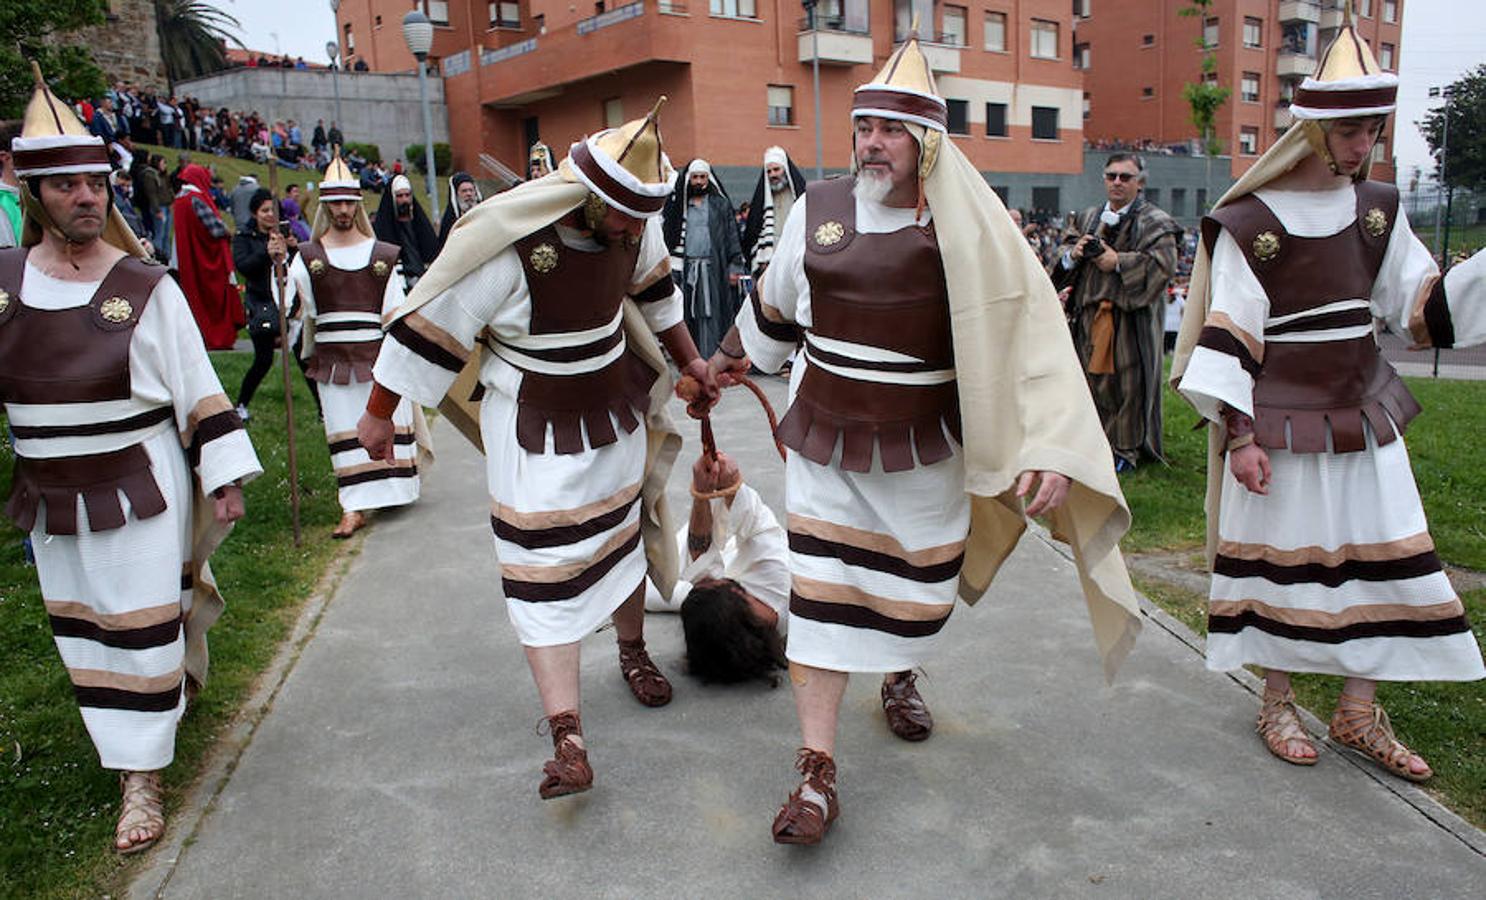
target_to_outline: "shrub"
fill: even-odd
[[[434,145],[434,160],[436,167],[436,174],[443,175],[449,174],[452,169],[452,156],[449,143],[437,142]],[[425,163],[425,144],[418,143],[409,145],[405,148],[405,158],[412,168],[421,173],[426,172]]]
[[[382,163],[382,159],[378,145],[370,143],[347,142],[342,149],[343,155],[348,155],[354,151],[364,158],[368,162]]]

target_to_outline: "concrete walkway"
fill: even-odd
[[[990,597],[951,618],[943,653],[921,683],[939,725],[927,744],[906,745],[886,731],[872,678],[854,679],[845,702],[839,750],[843,816],[820,848],[772,845],[768,825],[794,780],[796,725],[788,687],[702,688],[684,676],[679,621],[653,614],[646,626],[652,652],[677,685],[674,703],[655,711],[635,704],[619,676],[612,631],[599,632],[584,644],[584,718],[597,785],[586,795],[544,803],[535,790],[551,743],[533,734],[540,705],[498,595],[481,458],[440,423],[439,456],[417,508],[380,519],[281,682],[258,723],[241,728],[244,747],[229,746],[134,887],[134,896],[199,897],[993,897],[1478,897],[1486,876],[1486,838],[1410,786],[1372,773],[1325,747],[1315,768],[1288,767],[1269,756],[1251,730],[1257,704],[1249,681],[1207,672],[1190,633],[1155,612],[1115,686],[1104,687],[1072,566],[1051,544],[1029,535],[1008,564]],[[781,468],[753,399],[731,391],[715,418],[719,440],[776,510],[782,497]],[[679,505],[696,442],[690,441],[671,483]],[[781,409],[783,382],[765,379]]]

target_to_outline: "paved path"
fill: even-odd
[[[497,593],[480,459],[443,424],[436,430],[441,456],[417,508],[378,521],[240,756],[226,759],[200,792],[204,816],[178,815],[169,842],[135,884],[135,896],[198,897],[894,897],[921,896],[1478,898],[1486,876],[1486,839],[1401,782],[1379,780],[1329,749],[1310,770],[1287,766],[1267,756],[1251,729],[1257,701],[1239,680],[1205,671],[1188,635],[1156,613],[1114,687],[1103,686],[1072,566],[1035,535],[1025,539],[987,600],[952,617],[942,655],[922,683],[939,725],[926,745],[900,743],[884,727],[873,678],[854,679],[845,702],[839,753],[843,816],[821,848],[781,848],[769,842],[768,823],[793,782],[794,713],[787,687],[705,688],[683,676],[680,628],[674,616],[650,617],[650,647],[678,687],[669,708],[645,710],[631,699],[617,671],[612,631],[598,633],[584,644],[584,717],[597,781],[587,795],[544,803],[535,790],[551,744],[532,733],[540,706]],[[781,498],[780,468],[752,399],[730,393],[717,418],[718,439],[776,508]],[[686,487],[679,471],[671,486],[679,502]]]

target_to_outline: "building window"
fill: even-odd
[[[1243,72],[1241,79],[1241,98],[1244,102],[1257,103],[1260,99],[1260,74],[1251,72]]]
[[[1149,99],[1155,97],[1155,92],[1154,87],[1150,86],[1142,87],[1142,97],[1145,99]]]
[[[1203,28],[1203,43],[1206,48],[1214,48],[1218,46],[1220,30],[1218,17],[1210,17],[1205,20]]]
[[[962,6],[944,5],[942,16],[942,30],[941,41],[945,44],[955,46],[964,46],[966,42],[966,8]]]
[[[1382,69],[1386,70],[1390,70],[1394,69],[1394,57],[1395,49],[1393,44],[1389,43],[1381,43],[1380,47],[1379,64]]]
[[[1380,136],[1378,142],[1373,146],[1371,158],[1374,164],[1384,164],[1386,160],[1386,137]]]
[[[768,125],[773,126],[789,126],[794,124],[793,111],[793,86],[769,85],[767,89],[768,117]]]
[[[894,40],[900,42],[907,39],[915,16],[918,20],[921,40],[933,41],[936,37],[932,32],[935,19],[935,0],[893,0],[894,18]]]
[[[1161,192],[1159,188],[1146,188],[1143,192],[1147,201],[1152,205],[1159,206],[1160,202]]]
[[[1035,187],[1031,188],[1031,201],[1033,209],[1053,215],[1057,215],[1061,209],[1060,190],[1057,186],[1047,187]]]
[[[1209,85],[1217,85],[1219,82],[1219,78],[1217,72],[1207,72],[1202,75],[1202,83]]]
[[[1074,17],[1079,18],[1089,18],[1091,15],[1091,0],[1073,0],[1072,5],[1072,12]]]
[[[710,0],[710,11],[712,15],[739,18],[756,18],[756,0]]]
[[[950,134],[963,135],[969,134],[968,110],[968,100],[947,99],[947,129]]]
[[[1032,106],[1031,110],[1032,114],[1032,138],[1040,140],[1059,140],[1059,126],[1058,121],[1059,111],[1058,107],[1050,107]]]
[[[1257,155],[1258,151],[1258,132],[1257,128],[1251,127],[1243,127],[1240,131],[1239,141],[1240,153],[1247,156]]]
[[[1262,48],[1262,34],[1263,24],[1262,19],[1251,17],[1244,17],[1243,44],[1245,48]]]
[[[1088,69],[1090,65],[1091,52],[1089,43],[1075,43],[1073,51],[1073,68],[1078,69]]]
[[[1006,103],[987,102],[985,106],[986,116],[986,136],[991,137],[1009,137],[1008,122],[1008,107]]]
[[[1373,5],[1372,0],[1360,0],[1359,7],[1360,7],[1359,12],[1362,17],[1371,18],[1373,11]]]
[[[1186,188],[1173,188],[1171,191],[1171,204],[1167,212],[1171,215],[1179,217],[1185,215]]]
[[[1151,33],[1147,33],[1142,35],[1142,47],[1151,47],[1155,45],[1156,41],[1155,35]]]
[[[355,53],[355,45],[354,34],[351,23],[345,23],[343,27],[345,51],[347,55],[351,55]]]
[[[991,189],[998,197],[1004,205],[1009,205],[1009,186],[1004,186],[992,185]]]
[[[1206,188],[1197,188],[1195,191],[1196,206],[1195,213],[1201,215],[1207,213],[1207,201],[1208,193]]]
[[[1384,0],[1383,5],[1383,20],[1389,23],[1393,23],[1397,22],[1397,0]]]
[[[446,0],[422,0],[423,11],[432,23],[436,25],[449,25],[449,20],[448,10],[449,4]]]
[[[1005,13],[999,12],[988,12],[985,16],[984,50],[998,52],[1006,52],[1006,28],[1007,18]]]
[[[621,97],[603,100],[603,114],[604,128],[617,128],[623,125],[625,121],[623,111]]]
[[[510,0],[495,0],[488,4],[490,28],[520,28],[519,4]]]
[[[1058,23],[1033,19],[1031,26],[1031,57],[1042,59],[1058,59]]]
[[[1089,119],[1091,114],[1091,97],[1089,92],[1083,92],[1082,99],[1082,118],[1085,120]]]

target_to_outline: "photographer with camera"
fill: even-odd
[[[249,406],[260,383],[271,367],[274,350],[279,341],[279,323],[277,307],[269,284],[273,256],[297,249],[298,242],[290,230],[289,223],[280,220],[279,207],[268,190],[260,188],[253,193],[246,204],[247,216],[232,239],[233,264],[243,283],[243,301],[247,318],[246,328],[254,349],[254,360],[242,380],[237,399],[237,413],[245,423],[250,419]]]
[[[1062,250],[1051,264],[1049,273],[1064,298],[1075,345],[1106,435],[1114,453],[1117,472],[1132,470],[1143,457],[1162,459],[1161,396],[1164,303],[1167,287],[1176,269],[1181,228],[1166,213],[1140,196],[1145,183],[1144,162],[1134,154],[1116,153],[1109,157],[1103,171],[1108,201],[1101,207],[1091,207],[1072,220],[1063,235]]]

